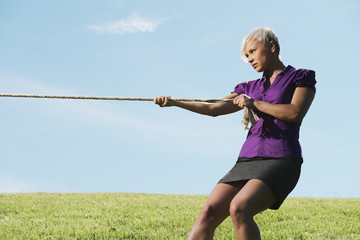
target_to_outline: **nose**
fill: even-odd
[[[250,62],[250,65],[253,61],[254,60],[253,57],[249,56],[247,60],[249,64]]]

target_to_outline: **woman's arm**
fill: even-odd
[[[243,95],[238,96],[234,100],[234,104],[235,104],[242,108],[245,106],[256,109],[262,112],[270,115],[280,120],[287,122],[301,122],[305,116],[315,96],[315,92],[312,88],[308,87],[296,87],[292,100],[290,104],[273,104],[262,101],[253,100],[248,98]]]
[[[162,96],[158,97],[154,97],[154,103],[158,104],[160,107],[175,106],[191,111],[197,113],[201,114],[215,117],[220,115],[229,114],[240,110],[241,108],[234,104],[230,102],[217,103],[207,104],[209,103],[191,102],[181,102],[173,101],[170,96]],[[239,95],[235,93],[233,93],[223,98],[224,99],[232,99]]]

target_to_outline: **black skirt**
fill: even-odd
[[[269,186],[277,197],[277,202],[269,209],[278,209],[289,194],[295,187],[298,181],[300,175],[302,162],[303,162],[302,158],[239,158],[235,165],[218,183],[227,183],[245,180],[255,179],[259,179]]]

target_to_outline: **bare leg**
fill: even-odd
[[[230,206],[230,213],[234,227],[235,231],[236,239],[241,240],[249,239],[254,240],[261,239],[261,237],[259,229],[253,218],[256,214],[267,209],[273,205],[276,201],[276,197],[270,188],[266,184],[261,181],[256,179],[252,179],[247,182],[244,186],[232,200]]]
[[[232,200],[243,186],[244,186],[245,182],[235,182],[237,183],[227,184],[220,183],[215,186],[201,212],[200,215],[192,229],[188,237],[188,240],[194,239],[197,240],[213,239],[214,234],[215,230],[229,215],[229,207]]]

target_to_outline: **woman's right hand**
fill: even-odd
[[[244,94],[243,94],[236,96],[233,101],[233,105],[234,104],[241,108],[242,110],[245,107],[250,107],[250,109],[253,105],[254,100],[248,96]]]
[[[175,103],[171,98],[171,96],[164,95],[166,96],[162,96],[154,97],[153,99],[154,103],[160,106],[161,107],[165,107],[172,106],[176,105],[173,103]]]

